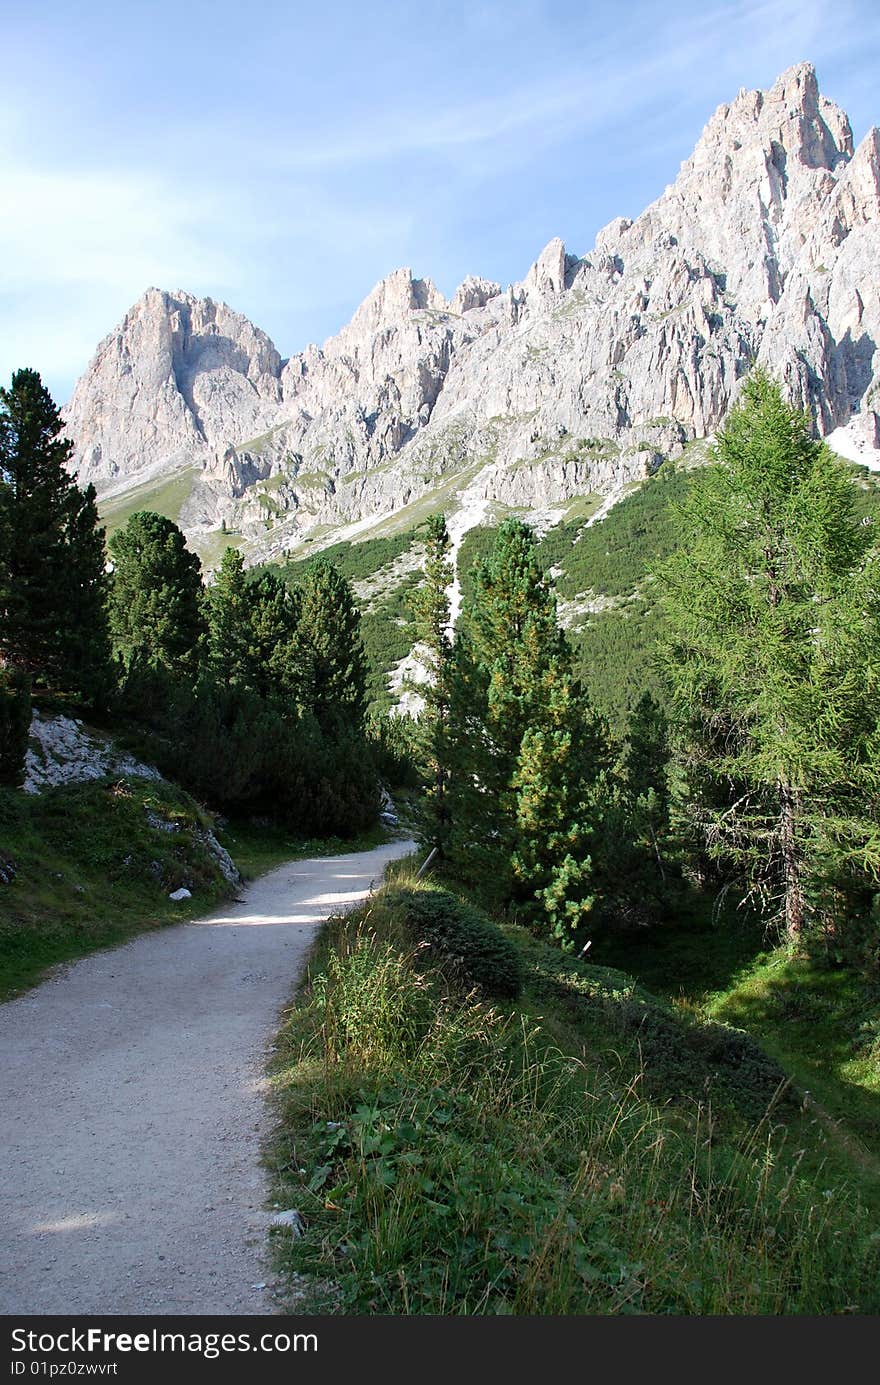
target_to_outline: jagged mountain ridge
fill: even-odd
[[[240,528],[262,554],[287,548],[311,530],[397,509],[452,477],[473,496],[524,506],[547,505],[587,491],[607,493],[718,426],[752,361],[764,362],[782,381],[790,398],[811,411],[822,434],[849,427],[867,447],[880,447],[880,132],[873,128],[855,151],[847,115],[820,94],[812,65],[802,64],[785,72],[768,92],[744,91],[714,114],[673,184],[633,222],[619,217],[600,232],[592,252],[580,259],[552,240],[521,283],[506,289],[483,279],[467,279],[448,302],[431,283],[402,268],[381,281],[338,335],[283,362],[268,336],[226,305],[150,289],[99,347],[65,411],[79,476],[107,495],[190,465],[196,476],[179,518],[195,534],[227,523]]]

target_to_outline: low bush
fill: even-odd
[[[457,980],[480,988],[486,995],[513,999],[519,994],[521,979],[520,956],[498,926],[479,910],[445,890],[428,887],[400,889],[388,895],[388,905],[400,915],[415,942],[422,947],[425,963],[438,965]]]

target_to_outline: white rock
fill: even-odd
[[[273,1215],[270,1220],[270,1226],[290,1228],[294,1238],[299,1238],[304,1234],[305,1226],[301,1213],[293,1208]]]
[[[161,777],[156,769],[140,762],[114,745],[113,741],[99,732],[86,729],[81,721],[61,715],[48,715],[35,710],[32,715],[29,747],[26,753],[24,791],[31,794],[62,784],[82,782],[114,775],[138,777],[157,780]]]
[[[168,894],[169,899],[176,901],[181,901],[192,897],[191,892],[184,887],[182,887]]]

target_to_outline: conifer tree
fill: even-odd
[[[96,493],[90,483],[84,492],[75,489],[70,496],[68,529],[70,540],[66,580],[68,612],[62,644],[66,683],[93,705],[104,706],[113,686],[109,621],[109,579],[106,568],[105,529],[99,526]]]
[[[295,643],[295,658],[302,672],[305,701],[324,731],[332,729],[341,722],[352,728],[361,729],[365,713],[367,666],[359,631],[360,615],[348,583],[328,560],[318,559],[309,568],[301,587],[301,603]]]
[[[127,667],[134,661],[145,667],[162,667],[174,676],[192,680],[202,663],[207,632],[204,607],[200,560],[187,547],[183,533],[171,520],[151,512],[139,512],[131,516],[125,528],[112,536],[109,547],[114,568],[110,608],[110,626],[115,652]]]
[[[225,552],[215,580],[207,594],[210,663],[214,676],[232,686],[247,688],[269,702],[282,714],[293,717],[303,711],[305,694],[301,655],[296,644],[301,594],[268,569],[248,577],[241,554],[229,547]]]
[[[514,882],[513,897],[527,921],[548,930],[565,947],[596,905],[603,864],[601,827],[608,788],[609,754],[605,724],[588,706],[565,658],[554,657],[540,679],[541,716],[524,733],[511,783],[515,805],[516,835],[511,860]]]
[[[778,386],[759,372],[748,380],[717,441],[716,462],[694,485],[685,513],[685,543],[660,572],[668,631],[662,655],[691,784],[705,784],[706,792],[692,795],[688,809],[698,818],[711,854],[732,863],[762,907],[796,940],[821,906],[822,882],[835,867],[856,867],[876,878],[880,862],[877,822],[880,764],[877,756],[880,703],[880,574],[871,549],[875,535],[855,517],[853,485],[846,468],[811,433],[809,420],[784,403]]]
[[[426,843],[444,849],[449,826],[447,797],[449,769],[448,723],[451,688],[452,641],[449,592],[453,571],[449,556],[451,545],[445,518],[437,514],[426,521],[426,553],[423,566],[424,580],[409,600],[414,623],[415,645],[427,676],[426,681],[413,686],[425,703],[415,731],[415,749],[420,771],[427,784],[422,815],[421,832]]]
[[[31,720],[30,678],[19,669],[0,666],[0,784],[16,788],[21,785],[25,776],[25,764]]]
[[[3,541],[0,550],[0,657],[37,678],[91,701],[102,701],[110,682],[106,611],[106,585],[103,532],[99,527],[93,487],[80,492],[68,470],[73,444],[63,437],[63,421],[37,371],[23,369],[13,375],[10,389],[0,389],[0,474]]]
[[[449,854],[464,879],[493,892],[498,903],[516,905],[523,914],[563,940],[579,925],[593,904],[591,844],[601,812],[598,791],[607,760],[603,727],[590,708],[572,673],[569,647],[557,623],[555,593],[538,560],[532,530],[517,520],[500,525],[493,554],[474,571],[473,593],[463,609],[462,628],[456,640],[450,716],[450,815]]]
[[[251,615],[247,580],[242,556],[234,547],[228,547],[224,553],[215,579],[207,594],[208,640],[209,657],[215,675],[233,686],[252,687],[254,679]]]
[[[266,700],[271,701],[282,715],[289,717],[301,714],[308,706],[308,670],[297,642],[302,599],[300,589],[290,586],[270,570],[265,570],[251,582],[250,632],[252,661],[254,672],[253,688]]]
[[[622,763],[622,780],[629,807],[633,837],[643,843],[654,859],[662,877],[664,873],[664,853],[670,829],[670,801],[669,768],[671,756],[668,719],[662,707],[649,691],[642,694],[629,716]]]

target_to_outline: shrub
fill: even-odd
[[[522,979],[519,954],[497,926],[480,911],[446,891],[435,889],[399,889],[387,893],[386,898],[391,908],[400,913],[407,929],[416,941],[424,945],[426,961],[437,963],[457,979],[476,986],[489,995],[512,998],[519,994]]]
[[[24,673],[0,666],[0,783],[19,788],[24,778],[24,769],[31,718],[30,681]]]

